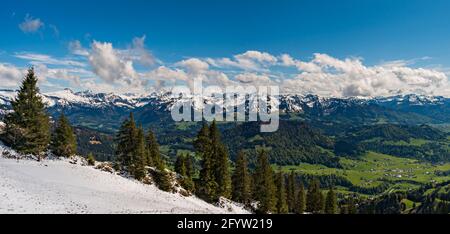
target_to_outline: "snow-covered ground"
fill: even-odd
[[[249,213],[235,204],[228,203],[226,208],[220,208],[207,203],[195,197],[183,197],[182,195],[163,192],[152,185],[148,185],[116,175],[89,167],[70,163],[66,160],[46,160],[42,162],[27,160],[5,159],[1,155],[6,148],[0,145],[0,213],[105,213],[240,213]]]

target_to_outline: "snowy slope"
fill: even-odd
[[[178,194],[172,194],[161,191],[154,186],[147,185],[119,176],[100,171],[90,167],[75,165],[63,160],[47,160],[41,163],[29,160],[23,160],[7,159],[0,156],[0,213],[120,213],[248,213],[235,205],[230,205],[231,209],[219,208],[194,197],[184,197]],[[0,154],[6,149],[0,146]]]

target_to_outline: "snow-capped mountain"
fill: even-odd
[[[176,103],[183,103],[188,102],[193,103],[193,109],[201,109],[206,104],[213,104],[230,110],[233,103],[224,102],[223,96],[211,97],[205,97],[197,95],[187,95],[174,97],[168,92],[155,92],[147,94],[128,94],[96,93],[89,91],[77,92],[67,89],[61,91],[42,94],[43,100],[48,106],[50,114],[56,116],[63,111],[74,122],[89,127],[112,130],[116,129],[120,123],[130,112],[134,112],[144,124],[157,121],[161,123],[170,117],[170,111]],[[276,98],[270,98],[271,111],[278,107],[281,113],[291,113],[305,115],[311,118],[339,117],[349,119],[354,118],[363,121],[369,118],[373,120],[379,118],[396,122],[402,122],[406,118],[410,120],[420,120],[420,123],[450,123],[450,99],[442,97],[426,96],[413,94],[400,96],[371,98],[367,99],[359,98],[344,98],[322,97],[315,95],[281,95]],[[11,90],[0,90],[0,117],[11,110],[11,102],[17,93]],[[251,98],[240,97],[237,101],[238,109],[243,107],[246,111],[259,109],[257,103]],[[411,113],[419,115],[424,118],[411,117]],[[220,114],[222,108],[216,108]]]
[[[152,93],[147,95],[139,94],[124,94],[102,93],[95,93],[90,91],[74,92],[70,89],[42,94],[44,102],[50,107],[60,107],[69,108],[75,106],[82,106],[94,108],[108,108],[115,107],[129,109],[133,109],[149,105],[167,105],[170,109],[176,101],[185,102],[192,101],[197,108],[201,108],[204,104],[214,104],[227,107],[222,98],[203,97],[191,95],[177,98],[173,98],[170,93]],[[364,105],[369,104],[409,105],[413,106],[432,105],[443,105],[449,103],[450,99],[438,96],[426,96],[412,94],[407,95],[388,97],[381,97],[370,99],[348,98],[327,98],[314,95],[308,95],[304,96],[298,95],[280,95],[278,100],[272,99],[271,105],[279,105],[280,110],[284,112],[301,112],[307,109],[321,108],[328,110],[325,112],[331,112],[338,106]],[[12,90],[0,90],[0,106],[9,106],[11,101],[16,96],[16,92]],[[245,103],[245,99],[241,97],[237,102],[239,104]]]

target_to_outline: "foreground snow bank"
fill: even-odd
[[[1,156],[4,152],[11,151],[0,144],[0,213],[249,213],[238,205],[230,202],[220,207],[213,206],[195,197],[184,197],[179,194],[173,194],[164,192],[151,185],[147,185],[116,175],[100,171],[90,167],[70,163],[66,160],[47,160],[40,162],[29,160],[8,159]]]

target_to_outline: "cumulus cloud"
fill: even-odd
[[[31,16],[27,14],[23,22],[19,24],[19,27],[22,32],[27,33],[35,33],[39,31],[45,24],[38,18],[35,19]]]
[[[70,41],[68,45],[69,50],[72,54],[82,56],[88,56],[89,54],[88,50],[84,48],[79,40],[73,40],[75,41]]]
[[[192,58],[190,59],[184,60],[179,62],[176,64],[177,66],[185,68],[189,72],[193,74],[198,74],[203,73],[203,72],[208,70],[209,68],[209,64],[197,58]]]
[[[213,66],[221,68],[228,68],[226,67],[237,68],[247,70],[260,70],[264,68],[277,63],[278,59],[274,56],[270,54],[265,52],[253,51],[247,51],[247,52],[233,56],[233,58],[221,58],[217,59],[209,58],[205,60]]]
[[[6,87],[10,88],[17,87],[21,80],[23,79],[24,75],[24,71],[12,65],[8,64],[4,64],[0,63],[0,82],[2,87]]]
[[[390,96],[394,95],[414,93],[428,95],[440,95],[449,96],[449,81],[445,73],[432,69],[414,68],[408,67],[402,63],[385,65],[367,66],[363,64],[362,59],[358,58],[354,58],[338,59],[325,54],[315,54],[313,59],[308,62],[297,61],[286,56],[284,57],[283,62],[285,66],[296,66],[301,73],[292,79],[287,79],[282,82],[282,90],[288,93],[312,93],[324,96],[349,97],[356,97]]]
[[[253,73],[243,73],[235,76],[235,79],[239,82],[245,84],[256,84],[265,85],[271,83],[271,79],[266,75],[261,75]]]
[[[141,37],[135,37],[132,42],[132,45],[128,52],[130,53],[131,59],[136,61],[145,66],[151,66],[155,64],[156,60],[152,53],[146,48],[145,43],[146,37],[145,35]]]
[[[124,82],[129,85],[133,84],[138,77],[138,73],[134,70],[133,66],[133,62],[129,60],[122,60],[117,51],[113,47],[111,43],[105,43],[94,41],[91,46],[91,51],[88,58],[90,64],[95,74],[105,81],[115,83],[122,83]]]

